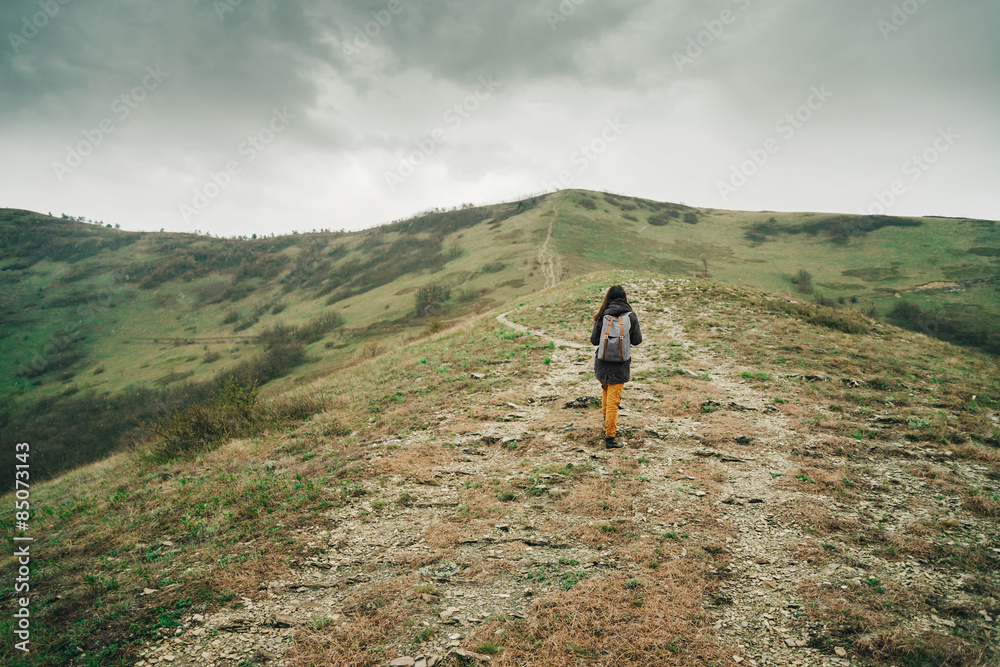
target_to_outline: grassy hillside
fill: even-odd
[[[863,310],[907,328],[1000,354],[1000,227],[993,221],[956,219],[792,213],[746,212],[704,209],[598,193],[575,191],[567,193],[552,237],[569,276],[598,268],[631,266],[678,275],[705,274],[724,281],[780,293],[798,294],[805,299],[824,299],[837,305]],[[794,281],[802,270],[810,275],[807,281]]]
[[[1000,233],[993,221],[757,213],[711,210],[585,191],[565,191],[522,202],[431,213],[360,233],[315,233],[256,239],[224,239],[173,233],[132,233],[21,211],[0,209],[0,342],[0,436],[39,443],[40,468],[50,473],[100,457],[148,435],[148,426],[178,407],[207,399],[230,377],[262,383],[271,394],[299,385],[356,360],[432,332],[446,323],[552,285],[555,281],[604,269],[628,267],[677,276],[702,276],[866,313],[931,335],[997,353],[1000,349],[1000,264]],[[0,472],[0,486],[10,482],[9,465]]]
[[[671,278],[659,273],[615,272],[574,278],[505,305],[507,325],[485,311],[435,334],[354,360],[350,366],[269,396],[217,394],[210,413],[182,413],[172,422],[179,449],[167,450],[156,440],[32,487],[31,656],[12,651],[10,613],[0,620],[0,661],[10,665],[259,664],[380,666],[402,656],[448,656],[446,665],[469,664],[457,649],[491,656],[493,665],[686,665],[767,663],[834,664],[842,653],[855,665],[944,664],[968,667],[996,664],[1000,651],[993,620],[1000,611],[1000,453],[1000,370],[994,357],[878,322],[858,313],[792,300],[710,279]],[[612,282],[624,283],[644,329],[622,405],[622,450],[604,450],[589,345],[590,315]],[[240,433],[208,444],[183,437],[183,427],[201,425],[206,414]],[[14,597],[10,577],[0,589],[6,601]],[[10,573],[16,564],[8,551],[0,567]]]
[[[532,272],[539,200],[434,213],[360,233],[314,233],[262,239],[221,239],[184,234],[129,233],[20,211],[0,210],[0,274],[3,278],[0,366],[0,430],[5,438],[39,442],[40,470],[54,471],[113,452],[120,440],[144,437],[143,424],[210,393],[226,375],[254,378],[276,392],[398,343],[446,321],[541,287],[543,280]],[[428,301],[417,304],[421,289],[434,286]],[[9,468],[5,467],[0,480],[9,482]]]

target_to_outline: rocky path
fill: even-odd
[[[622,420],[637,431],[666,436],[662,439],[644,441],[641,448],[659,453],[661,465],[656,468],[667,479],[685,479],[681,468],[678,475],[669,470],[697,456],[717,461],[726,468],[727,482],[721,485],[717,498],[704,500],[718,504],[735,535],[727,539],[727,550],[732,552],[731,574],[720,595],[706,605],[706,610],[717,615],[718,637],[743,649],[735,656],[748,665],[781,664],[850,664],[849,660],[824,656],[806,646],[807,640],[784,626],[802,606],[792,584],[802,579],[803,570],[783,558],[802,538],[801,530],[788,529],[796,510],[791,506],[800,494],[776,490],[771,472],[789,470],[794,464],[788,459],[789,442],[799,442],[808,447],[808,440],[790,429],[784,416],[771,405],[771,397],[736,379],[744,369],[735,365],[731,359],[717,357],[689,341],[673,309],[660,307],[661,290],[676,281],[654,285],[626,285],[632,303],[640,317],[646,340],[670,341],[690,357],[687,365],[698,370],[689,374],[709,376],[719,406],[736,406],[741,413],[751,413],[754,430],[766,434],[754,439],[746,454],[732,455],[706,447],[691,447],[690,438],[697,435],[703,425],[698,419],[649,418],[631,407],[656,402],[641,381],[628,384],[623,401]],[[649,358],[640,346],[636,351],[632,375],[651,370],[663,361]],[[560,382],[562,390],[586,392],[586,382],[593,383],[589,360],[584,370],[577,372],[585,382]],[[567,345],[571,345],[543,332],[518,325],[501,316],[500,323]],[[644,522],[641,509],[635,515]]]
[[[872,518],[900,527],[920,515],[904,501],[924,493],[921,483],[889,457],[869,462],[871,484],[893,483],[902,502],[895,510],[867,501],[852,505],[796,488],[787,478],[817,446],[818,436],[799,432],[774,403],[773,393],[741,378],[744,367],[688,337],[680,314],[665,305],[672,290],[684,289],[684,280],[652,280],[625,285],[642,324],[646,344],[636,349],[632,381],[625,389],[621,417],[626,449],[608,452],[597,444],[600,425],[597,383],[593,379],[590,346],[512,321],[507,312],[496,317],[500,324],[554,343],[547,376],[525,400],[485,403],[478,407],[502,410],[499,419],[467,424],[448,410],[434,415],[437,427],[367,444],[367,465],[384,472],[355,486],[361,501],[331,511],[332,528],[306,530],[295,536],[305,549],[289,580],[263,581],[258,596],[245,598],[241,609],[185,617],[182,626],[148,646],[137,665],[288,665],[293,635],[306,627],[347,630],[358,610],[400,593],[394,586],[401,566],[417,573],[428,583],[407,613],[427,636],[418,646],[393,646],[384,664],[424,667],[455,662],[464,638],[490,616],[530,617],[534,600],[558,577],[598,577],[621,566],[616,549],[596,547],[545,525],[557,525],[562,500],[574,484],[564,471],[589,467],[601,479],[612,479],[622,455],[642,458],[649,485],[625,505],[625,517],[652,535],[699,531],[698,515],[711,516],[718,529],[697,548],[720,556],[719,585],[703,606],[719,641],[732,649],[731,661],[741,665],[862,665],[846,645],[818,642],[813,631],[796,621],[810,602],[803,593],[807,586],[848,588],[872,580],[926,591],[945,581],[948,573],[912,558],[889,562],[879,557],[869,545],[831,544],[829,558],[803,556],[803,544],[816,542],[803,502],[858,522]],[[492,479],[530,492],[505,505],[502,518],[458,535],[445,520],[470,504],[469,490]],[[675,416],[662,408],[664,398],[647,378],[677,359],[682,374],[705,382],[702,414]],[[908,631],[916,632],[952,622],[934,610],[910,619]],[[402,473],[393,467],[398,451],[411,455],[416,470]],[[986,470],[955,462],[959,474],[983,477]],[[837,468],[849,462],[828,455],[823,462]],[[536,474],[516,469],[528,458]],[[968,621],[985,626],[994,620],[988,616]],[[486,662],[490,656],[465,654],[469,660]],[[451,549],[448,559],[438,558],[441,549]],[[521,450],[531,440],[530,458]]]
[[[537,260],[545,279],[544,289],[554,286],[558,279],[555,253],[549,249],[554,224],[558,216],[558,206],[554,206],[552,212],[552,216],[547,229],[546,237],[539,249]]]

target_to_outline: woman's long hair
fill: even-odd
[[[595,322],[602,319],[605,310],[610,302],[614,300],[621,300],[627,302],[627,297],[624,288],[620,285],[613,285],[608,290],[600,307],[593,318]]]

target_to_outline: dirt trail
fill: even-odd
[[[507,318],[508,313],[502,313],[496,317],[498,322],[518,331],[545,338],[559,345],[576,349],[591,349],[590,346],[579,343],[580,342],[569,341],[550,335],[539,329],[531,329],[526,326],[512,322]]]
[[[548,250],[549,243],[551,242],[553,226],[558,216],[558,206],[554,205],[552,211],[552,216],[548,226],[546,237],[538,252],[537,259],[540,269],[545,277],[544,289],[553,286],[557,283],[558,279],[556,263],[557,258],[554,252]]]
[[[804,494],[777,490],[771,472],[784,472],[795,465],[788,457],[789,443],[797,442],[808,448],[809,439],[791,430],[785,417],[771,405],[772,397],[737,379],[744,370],[728,358],[716,356],[695,345],[680,326],[677,313],[671,308],[661,309],[662,288],[670,284],[681,284],[687,281],[678,280],[654,284],[625,284],[630,300],[641,319],[645,340],[670,341],[690,356],[689,364],[711,379],[712,395],[723,409],[734,409],[750,415],[757,436],[745,455],[725,455],[703,447],[699,454],[726,467],[727,480],[715,502],[722,511],[724,520],[734,527],[734,535],[726,548],[733,553],[731,583],[722,587],[725,610],[710,605],[707,609],[720,615],[716,627],[720,637],[738,644],[745,641],[750,656],[772,656],[772,660],[801,658],[805,640],[783,626],[799,607],[793,585],[796,579],[779,557],[802,540],[801,529],[791,528],[796,511],[792,505]],[[699,419],[646,416],[649,412],[636,410],[639,406],[648,407],[657,402],[641,380],[627,384],[622,405],[622,422],[636,432],[652,432],[666,437],[662,440],[642,442],[641,448],[656,451],[662,458],[653,468],[667,479],[687,477],[669,470],[692,460],[691,436],[696,436],[705,424]],[[638,347],[633,362],[633,378],[663,363],[659,358],[652,359]],[[545,332],[512,323],[502,314],[497,320],[515,329],[560,342]],[[645,502],[637,498],[635,516],[643,521]],[[593,384],[589,363],[582,375]],[[817,653],[809,655],[817,663],[822,659]]]
[[[682,314],[664,304],[688,281],[664,279],[625,283],[642,325],[645,343],[636,349],[632,382],[625,388],[621,418],[626,449],[606,452],[599,444],[600,410],[567,407],[574,398],[599,396],[589,346],[514,322],[504,313],[496,317],[505,327],[554,342],[547,375],[525,401],[501,403],[503,417],[468,424],[454,410],[426,416],[438,425],[367,445],[369,466],[386,466],[381,480],[358,483],[363,501],[330,511],[335,528],[307,530],[298,535],[307,552],[289,580],[261,582],[261,592],[240,610],[185,617],[176,635],[149,646],[139,667],[162,662],[177,665],[289,664],[287,654],[293,634],[320,619],[333,630],[347,627],[367,585],[391,585],[403,564],[422,563],[416,571],[437,583],[437,590],[410,613],[417,628],[429,628],[424,644],[389,647],[389,655],[425,656],[425,667],[454,650],[487,616],[530,617],[534,599],[543,593],[537,575],[573,561],[592,578],[616,571],[620,560],[615,548],[599,548],[563,533],[546,534],[538,528],[559,517],[558,500],[573,489],[573,480],[555,472],[531,481],[515,470],[526,455],[520,443],[531,439],[530,460],[537,470],[589,465],[601,479],[613,479],[622,456],[643,458],[646,489],[631,499],[626,518],[650,535],[699,530],[698,515],[711,513],[727,531],[718,545],[691,542],[682,553],[716,548],[727,560],[718,573],[722,583],[703,607],[720,641],[731,647],[742,665],[862,665],[866,662],[809,644],[807,632],[793,621],[803,610],[800,587],[805,581],[831,586],[877,576],[883,581],[920,572],[922,587],[938,586],[944,577],[909,560],[890,564],[863,547],[837,546],[843,562],[831,566],[815,564],[792,555],[811,535],[799,509],[804,499],[850,515],[860,510],[788,487],[785,474],[796,467],[792,452],[810,451],[816,436],[796,432],[773,402],[773,391],[744,381],[740,364],[693,341],[682,327]],[[504,506],[503,518],[480,532],[459,538],[452,560],[435,562],[432,554],[448,540],[440,532],[462,504],[470,484],[493,477],[515,488],[539,489]],[[707,381],[703,414],[671,415],[662,410],[663,399],[644,376],[672,364],[667,359],[683,358],[683,373]],[[891,460],[871,461],[873,479],[892,477],[903,491],[921,494],[920,481],[907,476]],[[410,472],[396,474],[390,464],[399,450],[420,459]],[[695,484],[689,470],[707,463],[718,473],[714,484]],[[906,522],[909,514],[861,505],[891,525]],[[498,400],[476,393],[469,408],[496,410]],[[546,251],[553,223],[540,253],[549,286],[553,257]],[[490,576],[468,576],[457,563],[474,563]],[[935,621],[929,616],[914,620],[914,632]],[[694,516],[689,527],[669,517]],[[573,434],[592,432],[590,441]]]

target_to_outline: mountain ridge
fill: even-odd
[[[706,275],[848,310],[862,310],[922,332],[996,351],[998,347],[1000,237],[993,222],[808,214],[774,214],[706,209],[589,191],[569,190],[510,203],[433,212],[366,231],[300,234],[254,239],[223,239],[175,233],[128,232],[6,209],[0,212],[0,273],[7,288],[2,296],[0,395],[10,402],[0,416],[0,427],[43,442],[60,443],[75,424],[85,436],[70,449],[68,442],[53,448],[49,468],[86,461],[113,451],[118,440],[144,437],[144,425],[212,390],[219,377],[252,370],[268,383],[265,390],[279,393],[349,362],[369,345],[392,346],[443,325],[576,276],[614,268],[650,269],[674,276]],[[300,349],[275,348],[275,342],[292,328],[299,328]]]

